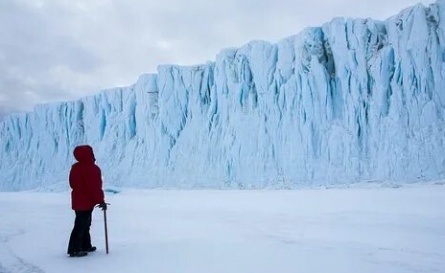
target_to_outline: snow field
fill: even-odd
[[[55,193],[22,192],[16,193],[0,193],[0,273],[32,272],[45,273],[68,272],[158,272],[214,273],[283,272],[445,272],[445,185],[410,185],[402,188],[363,188],[286,191],[147,191],[125,190],[119,194],[107,196],[107,201],[111,203],[108,212],[110,255],[105,255],[103,217],[101,210],[95,211],[91,233],[93,242],[99,250],[84,258],[69,258],[65,255],[68,239],[75,217],[70,208],[69,192]]]

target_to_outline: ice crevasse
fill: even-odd
[[[384,21],[336,18],[320,27],[312,27],[274,44],[263,41],[253,41],[240,48],[223,49],[214,62],[193,66],[160,65],[156,74],[141,75],[136,83],[128,87],[105,90],[95,95],[74,101],[39,105],[31,113],[9,115],[0,125],[0,190],[22,190],[48,186],[66,181],[70,166],[73,162],[72,150],[78,144],[89,144],[93,146],[106,183],[117,186],[155,188],[291,188],[303,186],[345,184],[363,181],[427,181],[445,178],[445,0],[440,0],[430,6],[416,5]]]

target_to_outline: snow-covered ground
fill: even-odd
[[[131,272],[238,273],[330,272],[392,273],[405,272],[445,272],[445,184],[412,185],[399,188],[386,187],[284,191],[147,191],[125,190],[116,195],[107,194],[107,200],[112,204],[107,213],[109,230],[110,252],[107,256],[104,249],[103,215],[100,210],[94,211],[92,231],[93,243],[98,247],[98,251],[82,258],[68,258],[65,252],[74,217],[70,207],[70,192],[54,193],[28,192],[0,193],[0,273],[50,273],[91,272],[98,273]]]

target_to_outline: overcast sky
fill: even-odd
[[[48,102],[73,100],[112,87],[132,85],[141,73],[155,73],[159,64],[193,65],[215,60],[216,54],[223,48],[241,46],[252,40],[258,39],[274,42],[297,33],[308,26],[319,26],[335,17],[368,17],[383,20],[416,3],[431,4],[432,0],[244,0],[70,0],[0,0],[0,117],[6,113],[31,110],[35,105]]]

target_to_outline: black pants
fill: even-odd
[[[69,242],[67,253],[70,254],[91,248],[92,246],[91,244],[90,229],[92,217],[92,209],[87,211],[75,211],[76,216],[73,230],[72,230]]]

